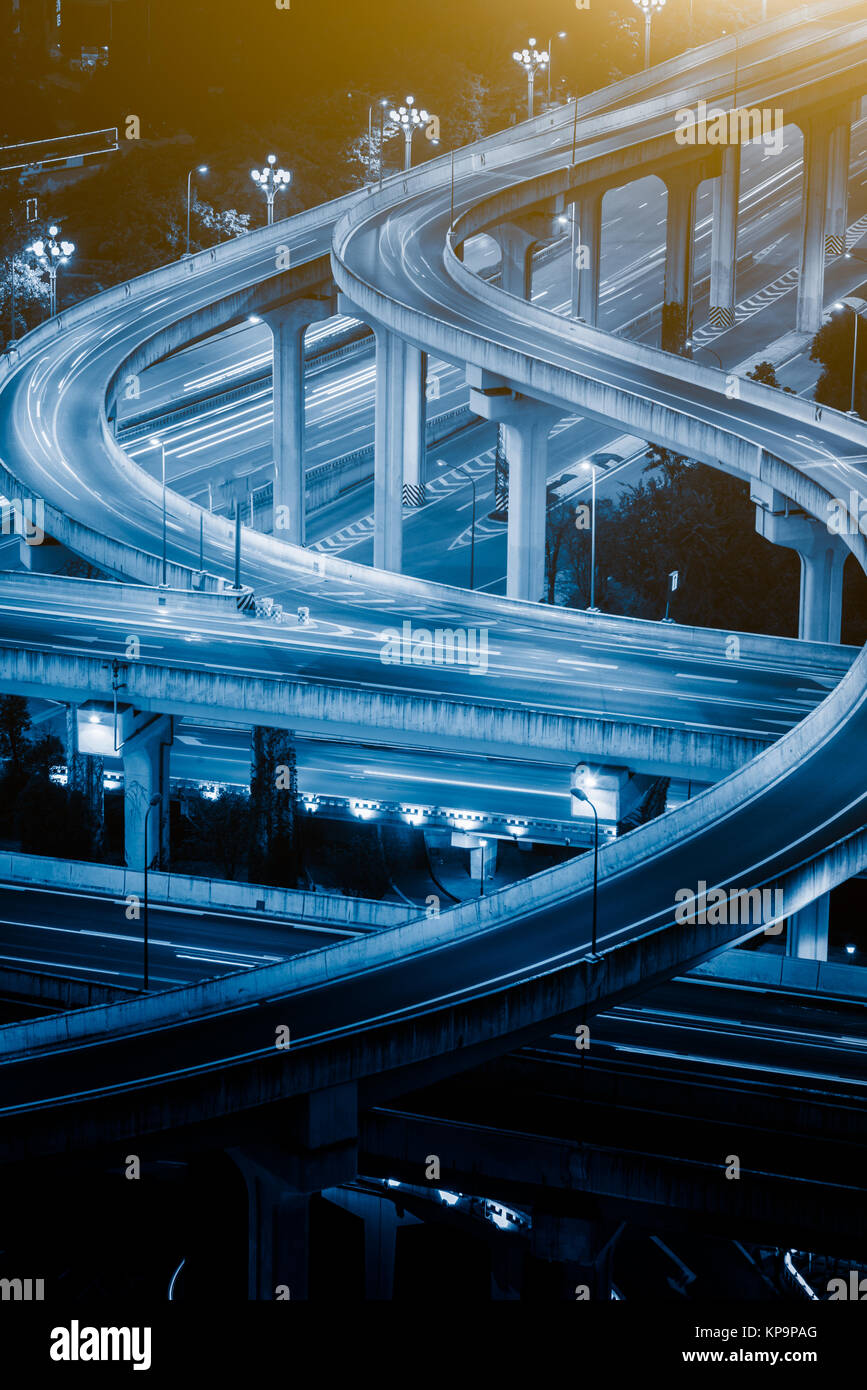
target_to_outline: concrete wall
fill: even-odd
[[[419,911],[408,906],[329,894],[284,889],[227,880],[218,880],[154,871],[148,873],[148,892],[150,901],[167,905],[188,906],[230,912],[243,912],[270,918],[285,917],[293,922],[306,922],[360,929],[381,930],[413,919]],[[42,887],[62,888],[81,893],[122,898],[143,893],[143,874],[126,868],[0,851],[0,881]]]
[[[826,996],[850,999],[867,999],[867,968],[825,961],[803,959],[767,952],[728,950],[690,971],[690,977],[706,978],[737,983],[763,984],[784,990],[807,991]]]

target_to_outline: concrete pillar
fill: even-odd
[[[616,825],[639,804],[652,781],[650,777],[633,773],[626,767],[581,762],[574,768],[571,780],[572,789],[578,788],[588,796],[595,807],[600,823]],[[571,811],[572,817],[588,823],[592,830],[593,824],[593,814],[588,805],[573,796]]]
[[[273,535],[299,545],[305,544],[305,384],[304,332],[310,324],[331,317],[330,300],[298,300],[262,314],[271,331],[273,340],[273,445],[275,472],[273,498]]]
[[[425,454],[425,397],[422,353],[383,326],[375,326],[376,345],[376,383],[374,477],[374,566],[400,573],[402,562],[402,507],[405,466],[409,480],[422,480]]]
[[[68,790],[79,793],[83,798],[93,821],[94,831],[94,850],[101,850],[104,838],[104,761],[103,757],[80,753],[78,743],[78,705],[68,704],[66,708],[66,757]]]
[[[801,565],[798,637],[805,640],[839,643],[841,630],[843,572],[848,550],[840,538],[828,531],[827,527],[817,520],[803,515],[778,513],[757,505],[756,514],[756,530],[772,543],[796,550],[800,557]]]
[[[232,1156],[244,1176],[248,1199],[248,1299],[268,1301],[277,1299],[306,1300],[309,1294],[310,1218],[310,1193],[295,1191],[279,1168],[261,1160],[253,1150],[232,1150]]]
[[[829,156],[828,191],[826,212],[825,249],[827,255],[843,255],[846,250],[851,129],[850,120],[847,114],[846,119],[837,124],[832,131]]]
[[[357,1092],[354,1084],[345,1084],[311,1094],[285,1105],[280,1117],[280,1137],[286,1148],[259,1142],[226,1151],[244,1176],[248,1197],[248,1299],[306,1299],[309,1295],[310,1251],[310,1197],[317,1192],[354,1180],[357,1175]]]
[[[425,502],[426,420],[426,391],[428,358],[425,352],[408,343],[404,345],[406,406],[404,414],[404,453],[402,500],[404,506],[412,508],[423,506]]]
[[[736,276],[738,213],[741,155],[741,147],[738,143],[723,146],[721,175],[714,181],[714,199],[711,264],[709,323],[713,328],[730,328],[734,322],[734,308],[736,300]]]
[[[514,223],[503,223],[496,227],[495,234],[501,248],[502,259],[501,278],[501,287],[508,292],[522,299],[530,301],[532,293],[532,257],[536,239],[531,233]]]
[[[484,418],[501,423],[508,466],[509,498],[507,546],[507,597],[539,601],[544,593],[547,493],[548,435],[562,412],[529,398],[516,395],[501,388],[475,390],[471,379],[470,410]]]
[[[148,814],[147,847],[149,864],[157,862],[160,867],[167,867],[169,854],[169,810],[170,756],[173,737],[173,721],[171,716],[156,715],[144,728],[123,743],[121,754],[123,760],[125,823],[124,849],[126,866],[141,871],[144,865],[145,847],[145,815]],[[160,796],[160,803],[149,810],[149,804],[154,796]]]
[[[683,322],[686,338],[690,335],[692,323],[695,210],[698,175],[694,171],[687,170],[670,175],[666,180],[668,189],[664,294],[664,306],[679,306],[683,314]]]
[[[786,920],[786,954],[797,958],[825,961],[828,957],[829,916],[830,894],[826,893]]]
[[[584,195],[577,200],[576,213],[577,218],[576,233],[578,263],[572,283],[575,287],[575,296],[573,302],[573,314],[590,326],[598,326],[602,229],[602,212],[603,192],[595,192]]]
[[[804,143],[800,274],[798,288],[796,327],[799,332],[815,334],[822,325],[824,291],[825,223],[831,137],[833,126],[828,120],[817,120],[804,121]]]

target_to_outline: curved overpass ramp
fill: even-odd
[[[865,865],[865,795],[859,762],[867,727],[867,656],[862,653],[830,696],[790,733],[735,774],[683,808],[605,847],[600,856],[599,959],[588,959],[593,868],[579,860],[456,911],[264,969],[129,1003],[3,1030],[1,1130],[5,1154],[42,1152],[165,1128],[339,1086],[355,1087],[366,1104],[577,1020],[750,934],[741,924],[676,923],[675,895],[702,880],[725,889],[782,888],[786,916]],[[450,215],[450,162],[436,161],[377,194],[356,196],[103,295],[25,339],[0,392],[0,445],[10,484],[45,496],[59,539],[118,573],[154,580],[160,491],[113,443],[103,405],[122,373],[256,307],[260,280],[275,303],[292,288],[269,273],[281,238],[299,245],[301,293],[322,286],[330,244],[336,281],[365,311],[419,345],[474,365],[559,409],[580,408],[621,419],[635,432],[768,482],[818,516],[841,485],[861,496],[867,428],[827,411],[821,429],[785,396],[756,387],[733,414],[716,374],[544,314],[470,280],[446,244]],[[414,598],[478,617],[480,599],[312,555],[247,533],[245,580],[316,592],[333,620],[368,621],[376,601]],[[858,66],[864,35],[857,6],[830,4],[812,10],[792,28],[780,20],[750,33],[740,50],[750,69],[751,100],[826,84],[830,63]],[[496,137],[464,158],[455,197],[466,228],[497,213],[484,201],[510,187],[517,206],[539,197],[538,177],[562,171],[571,154],[571,129],[547,116],[514,137]],[[690,55],[689,83],[665,67],[596,96],[604,133],[578,122],[583,160],[659,138],[633,109],[647,96],[667,122],[688,91],[711,101],[725,92],[732,47],[721,42]],[[183,585],[198,546],[199,509],[172,496],[172,580]],[[207,560],[227,570],[233,537],[228,525],[206,517]],[[492,621],[525,606],[485,600]],[[291,1028],[291,1050],[274,1049],[275,1027]],[[848,543],[866,568],[864,540],[856,533]],[[346,591],[362,583],[368,612]],[[541,627],[556,630],[559,615],[548,614]]]

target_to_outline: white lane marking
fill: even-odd
[[[723,683],[738,683],[737,678],[727,678],[719,676],[707,676],[695,674],[678,672],[674,674],[676,679],[686,679],[706,682]]]

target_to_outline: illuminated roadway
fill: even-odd
[[[326,1084],[359,1082],[365,1102],[405,1083],[439,1056],[445,1069],[473,1063],[570,1018],[582,997],[595,1008],[696,960],[743,934],[731,926],[708,930],[672,928],[674,891],[698,878],[746,887],[781,879],[845,840],[858,856],[865,795],[859,757],[867,733],[863,653],[835,691],[792,732],[726,781],[681,809],[604,848],[600,860],[599,911],[602,963],[587,963],[590,867],[579,860],[431,921],[304,956],[185,994],[157,996],[111,1010],[111,1045],[92,1048],[87,1039],[37,1050],[33,1031],[4,1062],[4,1138],[14,1111],[44,1112],[39,1145],[73,1145],[92,1132],[81,1104],[83,1075],[91,1113],[101,1114],[116,1135],[198,1114],[193,1097],[218,1073],[221,1103],[229,1111]],[[584,408],[588,383],[608,382],[614,417],[640,399],[649,437],[677,445],[690,424],[701,421],[702,454],[713,448],[730,467],[762,445],[766,475],[814,513],[842,483],[859,489],[867,430],[827,410],[819,428],[777,392],[756,390],[735,406],[726,401],[716,373],[689,370],[654,351],[639,352],[604,335],[476,291],[442,260],[448,220],[447,167],[440,161],[413,175],[410,196],[393,183],[381,195],[351,203],[334,236],[334,267],[342,288],[413,327],[410,335],[434,352],[441,342],[564,408]],[[2,457],[17,475],[80,524],[153,554],[159,516],[153,488],[118,469],[94,407],[109,376],[149,326],[263,274],[269,257],[261,238],[229,265],[219,264],[169,297],[156,290],[133,308],[94,305],[84,324],[63,335],[60,353],[43,353],[2,395]],[[395,605],[396,582],[331,560],[313,575],[313,561],[263,537],[246,537],[246,579],[309,589],[339,612],[341,594],[362,583],[366,608]],[[558,138],[533,134],[500,172],[460,179],[459,211],[494,189],[563,165],[563,127]],[[863,51],[863,25],[822,46],[800,12],[793,37],[803,48],[788,80],[839,78],[848,52]],[[724,90],[727,63],[700,50],[686,58],[709,100]],[[224,574],[229,567],[230,530],[209,519],[206,554]],[[191,558],[197,548],[184,511],[173,499],[172,551]],[[626,106],[613,122],[607,145],[652,133]],[[751,54],[785,50],[788,39],[755,39],[753,30],[739,49],[746,74]],[[292,1023],[292,1064],[274,1056],[274,1027]],[[429,624],[439,603],[461,612],[462,596],[433,589],[424,610]],[[805,444],[812,459],[848,454],[853,462],[800,470]],[[324,253],[331,231],[329,223],[307,237],[307,252]],[[838,855],[819,891],[853,869]],[[778,98],[786,82],[774,63],[766,95]],[[159,1117],[138,1103],[159,1084]],[[407,596],[419,596],[419,581],[399,581]],[[81,1014],[62,1025],[76,1033],[87,1025]],[[148,1047],[130,1034],[143,1026],[149,1032]],[[653,72],[636,84],[664,85]],[[849,541],[864,564],[861,537]],[[750,71],[751,100],[759,78]]]

